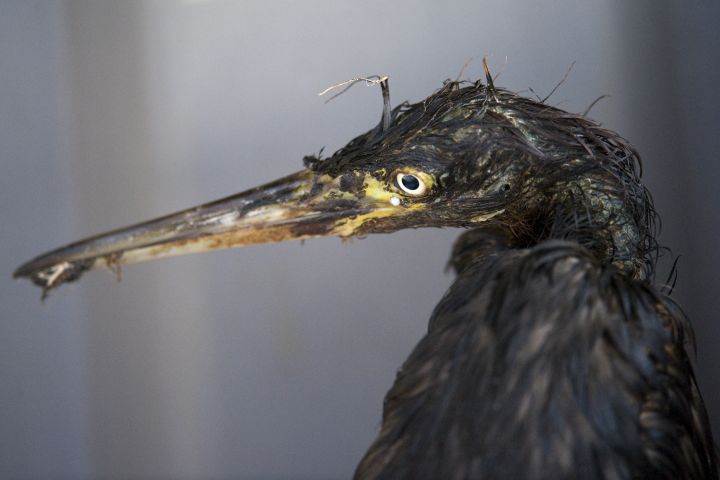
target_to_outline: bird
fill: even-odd
[[[28,278],[47,293],[61,284],[77,280],[88,270],[103,267],[119,272],[121,266],[157,258],[216,249],[323,236],[355,237],[421,227],[464,227],[448,262],[457,277],[430,316],[427,332],[397,372],[395,381],[384,399],[380,430],[355,470],[355,479],[718,479],[715,443],[692,363],[693,335],[689,320],[667,290],[654,285],[655,269],[661,250],[657,240],[658,216],[643,181],[640,155],[626,139],[588,118],[496,86],[485,61],[485,78],[475,81],[448,80],[424,100],[389,108],[387,76],[380,79],[385,102],[381,122],[329,156],[307,155],[301,171],[236,195],[82,240],[41,255],[17,268],[13,276]]]

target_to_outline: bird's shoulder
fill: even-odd
[[[495,249],[470,259],[432,314],[428,331],[399,371],[394,385],[386,397],[382,431],[356,472],[360,478],[717,478],[714,452],[706,414],[686,350],[691,331],[680,309],[646,282],[635,280],[611,267],[601,265],[589,252],[574,242],[548,241],[527,249]]]

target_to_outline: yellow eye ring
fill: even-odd
[[[399,172],[396,176],[396,182],[398,187],[404,192],[413,196],[419,196],[425,194],[427,190],[427,185],[420,176],[411,173]]]

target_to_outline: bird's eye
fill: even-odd
[[[411,195],[416,196],[422,195],[426,192],[427,188],[424,182],[417,176],[412,174],[404,173],[398,173],[396,178],[398,186],[405,192]]]

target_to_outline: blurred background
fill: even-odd
[[[379,122],[382,102],[378,88],[359,86],[327,105],[316,94],[327,86],[358,75],[389,74],[392,104],[423,99],[474,57],[464,76],[481,77],[480,59],[486,55],[501,87],[547,95],[575,61],[575,67],[548,103],[580,113],[600,95],[609,94],[589,115],[632,141],[644,158],[645,176],[663,220],[661,242],[681,256],[676,296],[693,319],[697,337],[697,372],[716,433],[720,434],[719,270],[720,266],[718,66],[720,3],[653,1],[540,1],[388,2],[192,1],[122,2],[1,0],[0,17],[0,478],[347,478],[378,430],[383,397],[401,363],[424,333],[429,314],[453,278],[443,270],[457,230],[423,230],[376,236],[344,244],[332,238],[219,252],[127,267],[119,284],[108,272],[89,273],[80,283],[57,290],[42,304],[39,289],[10,277],[15,267],[30,257],[79,238],[225,196],[297,170],[305,153],[331,152]],[[657,280],[663,283],[673,256],[667,256]]]

